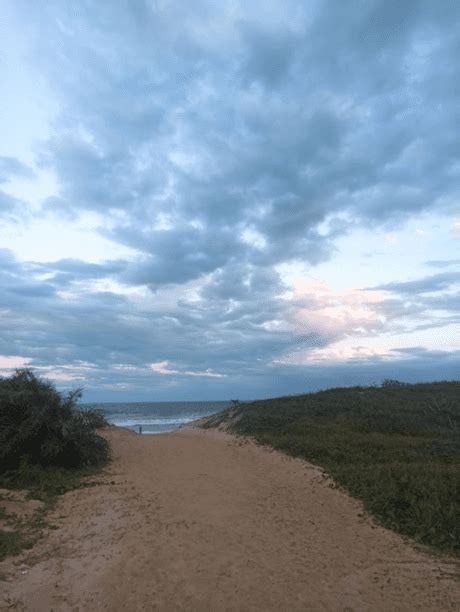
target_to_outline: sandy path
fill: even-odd
[[[417,551],[392,532],[374,526],[371,520],[361,516],[361,505],[325,483],[316,467],[217,432],[188,429],[162,436],[139,436],[125,430],[108,430],[115,459],[99,485],[64,495],[51,519],[58,526],[27,554],[0,564],[0,572],[8,581],[0,581],[0,609],[39,610],[127,610],[265,610],[368,610],[460,610],[460,584],[454,577],[456,568]]]

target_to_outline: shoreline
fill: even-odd
[[[114,457],[105,472],[92,478],[93,486],[65,493],[48,519],[57,529],[50,529],[34,548],[0,563],[0,609],[45,610],[143,609],[288,610],[456,610],[460,601],[460,583],[454,578],[459,566],[439,556],[429,555],[396,534],[376,525],[363,511],[360,503],[334,487],[318,467],[222,431],[198,429],[193,421],[172,432],[142,436],[127,428],[111,427],[106,432]]]

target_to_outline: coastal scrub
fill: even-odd
[[[353,496],[362,500],[365,508],[384,525],[417,541],[457,555],[460,549],[460,382],[438,382],[423,384],[406,384],[386,379],[381,386],[337,388],[304,395],[283,397],[248,403],[234,402],[230,409],[205,420],[204,427],[224,426],[234,433],[251,436],[257,441],[321,466]]]
[[[58,392],[51,382],[38,378],[29,368],[15,371],[12,376],[0,379],[0,559],[32,545],[41,529],[47,526],[45,518],[48,511],[54,504],[56,496],[78,487],[86,485],[81,478],[93,473],[109,460],[109,446],[105,438],[98,433],[98,429],[107,425],[103,415],[96,410],[80,410],[77,405],[82,390],[72,391],[65,395]],[[25,519],[7,511],[12,501],[27,509],[27,501],[30,497],[41,502]],[[14,490],[18,491],[15,497]]]

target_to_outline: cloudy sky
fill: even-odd
[[[460,360],[460,6],[457,0],[267,0],[261,3],[242,0],[75,0],[3,0],[0,24],[0,374],[28,365],[63,389],[83,385],[86,400],[213,399],[268,397],[333,386],[377,382],[389,377],[409,381],[459,378]]]

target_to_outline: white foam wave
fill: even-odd
[[[179,425],[191,422],[192,421],[200,417],[192,415],[188,417],[166,418],[153,418],[155,419],[141,418],[137,419],[133,418],[125,419],[127,418],[112,418],[108,417],[109,422],[114,425],[122,427],[147,426],[156,426],[160,425],[164,426],[171,425]]]

